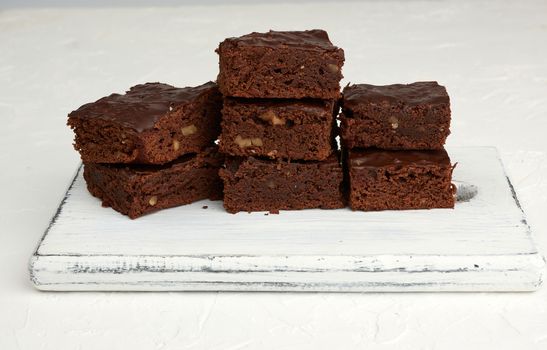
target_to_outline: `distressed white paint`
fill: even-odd
[[[45,235],[31,261],[31,277],[37,288],[47,290],[208,290],[381,291],[516,291],[535,290],[541,283],[543,260],[534,247],[527,224],[494,148],[450,148],[451,160],[458,163],[453,178],[464,189],[474,185],[478,193],[470,200],[458,202],[455,209],[369,212],[354,212],[348,209],[326,210],[282,211],[278,216],[259,213],[226,214],[220,202],[201,202],[160,212],[133,221],[101,205],[87,192],[81,173],[77,175],[48,231]]]

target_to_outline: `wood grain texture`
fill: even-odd
[[[544,261],[535,248],[523,213],[494,148],[450,148],[451,161],[458,163],[454,173],[454,179],[459,188],[457,206],[453,209],[370,212],[353,212],[349,209],[329,210],[282,211],[278,216],[253,213],[226,214],[220,202],[204,201],[131,220],[107,208],[102,208],[98,200],[88,194],[79,171],[30,262],[31,279],[39,290],[191,290],[362,291],[531,291],[541,286]]]

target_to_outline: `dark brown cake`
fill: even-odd
[[[344,89],[343,94],[341,121],[341,136],[342,142],[347,148],[374,147],[385,149],[413,149],[417,150],[426,149],[442,149],[449,133],[451,114],[449,97],[445,88],[434,82],[419,82],[406,85],[399,84],[383,86],[378,86],[363,84],[349,86]]]
[[[332,154],[334,146],[334,130],[335,122],[333,101],[316,100],[252,99],[225,98],[222,113],[222,130],[220,138],[220,152],[236,156],[265,156],[271,158],[310,160],[323,160]]]
[[[220,129],[220,112],[222,100],[216,84],[210,82],[197,87],[177,88],[166,84],[149,83],[132,87],[125,95],[114,94],[83,106],[69,114],[68,124],[76,134],[74,147],[80,152],[82,159],[85,163],[118,163],[163,164],[171,161],[185,154],[198,152],[205,147],[210,145],[218,136]]]
[[[413,209],[444,208],[453,208],[455,189],[451,182],[453,167],[445,150],[415,151],[394,151],[370,149],[366,150],[359,150],[353,149],[346,152],[345,166],[349,174],[349,205],[354,210],[360,210]]]
[[[211,147],[196,155],[186,155],[166,165],[116,165],[84,163],[84,177],[87,183],[88,190],[96,197],[102,200],[103,206],[112,208],[133,219],[143,215],[157,210],[191,203],[199,200],[208,198],[214,200],[222,199],[222,182],[218,176],[218,171],[223,162],[223,158],[217,151],[216,147]]]
[[[343,174],[337,155],[332,155],[322,162],[293,162],[265,160],[252,157],[244,158],[227,158],[225,168],[220,169],[220,175],[224,182],[224,206],[228,212],[233,213],[241,211],[269,211],[275,213],[281,210],[290,210],[312,208],[319,208],[328,209],[341,208],[345,206],[342,186]]]
[[[220,71],[218,77],[219,87],[223,95],[236,97],[255,98],[302,98],[337,99],[340,95],[340,88],[339,83],[343,76],[341,70],[344,60],[344,54],[343,50],[333,45],[330,41],[327,33],[322,30],[310,30],[306,31],[270,31],[266,33],[253,33],[236,38],[229,38],[220,43],[218,50]]]

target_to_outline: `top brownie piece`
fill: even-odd
[[[254,32],[237,38],[229,38],[220,43],[218,50],[220,71],[218,77],[219,88],[223,95],[235,97],[254,98],[297,98],[337,99],[340,95],[340,87],[339,83],[342,78],[341,68],[344,62],[344,51],[331,43],[327,33],[322,30],[309,30],[307,31],[270,31],[266,33],[258,33]]]
[[[80,153],[83,161],[89,163],[120,163],[163,164],[173,160],[184,154],[198,152],[216,139],[220,131],[220,114],[222,99],[215,83],[210,82],[197,87],[177,88],[163,83],[150,83],[134,86],[124,95],[112,94],[95,102],[86,104],[68,115],[68,124],[76,134],[74,146]]]
[[[447,137],[450,133],[450,126],[451,114],[449,97],[445,88],[436,82],[417,82],[408,85],[400,84],[381,86],[365,84],[359,84],[346,87],[343,92],[341,123],[341,137],[344,144],[347,148],[364,147],[374,147],[386,149],[414,149],[418,150],[433,149],[442,149]]]

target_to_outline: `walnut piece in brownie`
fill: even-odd
[[[222,200],[222,182],[218,175],[218,171],[223,162],[223,156],[217,152],[217,147],[211,147],[198,154],[188,154],[168,164],[162,165],[121,165],[84,163],[84,175],[89,193],[102,200],[103,206],[112,208],[119,212],[128,216],[133,219],[157,210],[191,203],[203,199]]]
[[[334,104],[332,100],[253,99],[225,98],[222,113],[222,129],[220,137],[220,151],[234,156],[261,156],[278,159],[323,160],[330,156],[335,148],[334,129],[335,125]]]
[[[347,86],[343,91],[341,122],[341,136],[342,142],[347,148],[374,147],[385,149],[405,149],[409,150],[442,149],[449,133],[451,116],[449,97],[445,88],[436,82],[418,82],[406,85],[400,84],[382,86],[377,86],[366,84],[362,84]]]
[[[343,76],[341,71],[344,61],[344,51],[331,43],[327,33],[322,30],[308,30],[306,31],[270,31],[266,33],[258,33],[254,32],[237,38],[227,38],[221,43],[216,51],[219,55],[219,68],[218,83],[222,94],[226,96],[252,98],[302,98],[337,99],[340,95],[340,87],[339,83]]]
[[[220,129],[220,113],[222,98],[215,83],[210,82],[197,87],[177,88],[166,84],[150,83],[134,86],[125,95],[113,94],[82,106],[68,115],[68,124],[76,134],[74,146],[80,153],[84,163],[117,163],[162,164],[167,163],[185,154],[198,152],[211,144],[218,136]]]
[[[453,208],[455,189],[451,182],[453,167],[445,150],[407,151],[401,151],[370,149],[364,150],[353,149],[346,152],[345,166],[349,176],[349,206],[354,210],[361,210],[370,211],[392,209],[418,209],[441,208]]]
[[[220,169],[220,176],[224,182],[224,207],[230,213],[236,213],[240,211],[267,211],[275,213],[281,210],[292,210],[312,208],[321,208],[326,209],[343,208],[345,204],[343,188],[343,175],[340,163],[337,155],[331,155],[327,160],[316,162],[294,162],[267,160],[250,157],[231,157],[226,160],[225,167]]]

